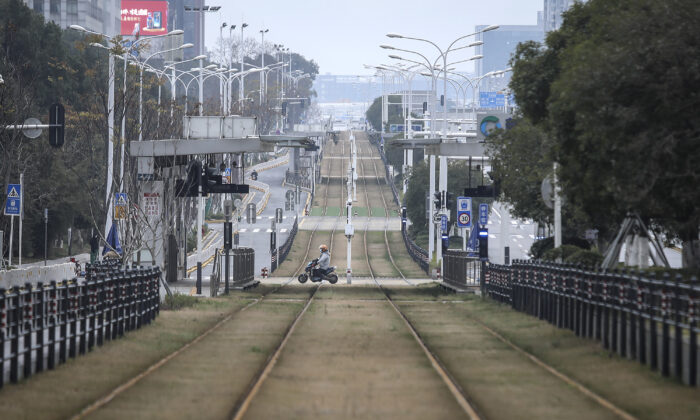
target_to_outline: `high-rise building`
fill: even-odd
[[[201,23],[207,12],[202,12],[201,9],[205,7],[205,0],[169,0],[169,27],[173,29],[180,29],[184,31],[184,43],[191,43],[195,46],[184,51],[184,59],[190,59],[200,54],[200,46],[202,46],[201,53],[206,55],[204,34],[202,30]]]
[[[562,13],[569,9],[576,1],[585,2],[588,0],[544,0],[544,29],[545,33],[550,31],[559,29],[563,20]]]
[[[44,16],[46,21],[52,21],[61,27],[66,28],[73,24],[82,26],[90,30],[112,36],[119,34],[121,26],[120,18],[121,0],[24,0],[25,4],[36,12]]]
[[[476,54],[484,55],[482,59],[476,61],[476,75],[481,76],[489,72],[503,70],[509,67],[509,62],[518,44],[527,41],[533,41],[542,42],[544,39],[544,32],[542,18],[542,14],[538,13],[538,25],[501,25],[499,29],[477,34],[476,41],[483,41],[483,45],[476,47]],[[505,87],[510,79],[510,75],[506,74],[505,76],[494,79],[483,79],[481,90],[499,90]],[[488,25],[477,25],[475,31],[477,32],[482,30]]]

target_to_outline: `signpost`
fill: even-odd
[[[471,221],[472,201],[472,197],[457,197],[457,219],[458,227],[463,228],[471,228]]]
[[[22,188],[21,184],[8,184],[7,189],[7,199],[4,214],[11,217],[10,239],[9,246],[9,255],[8,264],[12,265],[13,240],[14,234],[14,216],[20,216],[20,223],[21,221],[21,200]],[[21,233],[21,223],[20,225],[20,235]],[[20,242],[20,249],[21,247],[21,240]],[[20,263],[21,265],[21,258]]]
[[[479,206],[479,224],[483,226],[487,225],[488,223],[489,206],[485,203],[481,203]]]
[[[462,236],[463,240],[463,245],[462,247],[463,251],[466,251],[467,245],[467,228],[471,228],[472,224],[472,219],[471,215],[472,207],[472,197],[467,197],[461,196],[457,198],[457,227],[461,229]]]
[[[115,193],[114,215],[114,219],[126,219],[127,217],[128,206],[127,203],[127,193]]]
[[[7,199],[4,213],[5,215],[14,216],[20,215],[21,191],[21,184],[7,184]]]

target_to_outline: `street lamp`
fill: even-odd
[[[385,49],[403,51],[418,55],[425,60],[430,71],[433,76],[433,85],[435,85],[435,73],[434,69],[438,60],[442,59],[444,72],[443,83],[443,97],[445,102],[443,105],[443,137],[447,137],[448,127],[447,96],[447,71],[448,67],[447,58],[447,54],[451,51],[463,48],[461,47],[452,49],[458,41],[474,35],[498,29],[499,25],[490,25],[479,31],[459,37],[452,42],[444,51],[435,43],[429,40],[415,37],[409,37],[394,33],[390,33],[385,36],[390,38],[409,39],[424,42],[433,46],[438,50],[439,54],[433,63],[422,54],[416,51],[400,49],[389,45],[382,45],[381,48]],[[447,157],[441,155],[440,160],[440,170],[439,187],[440,191],[446,191],[447,187]],[[434,158],[431,154],[431,180],[430,189],[434,188],[433,165]],[[437,260],[441,262],[442,258],[442,251],[441,246],[437,246]],[[475,56],[467,60],[462,61],[469,61],[478,59],[482,56]],[[431,132],[434,118],[431,112]],[[430,242],[433,242],[433,233],[431,232]],[[432,205],[430,215],[432,217]],[[433,191],[430,191],[432,197]],[[432,227],[432,219],[430,224]]]
[[[114,88],[115,80],[114,55],[109,48],[97,43],[92,43],[91,45],[99,44],[101,48],[110,50],[108,58],[108,70],[109,74],[108,89],[108,133],[109,143],[107,159],[106,207],[107,213],[105,223],[105,228],[104,237],[106,238],[111,227],[112,221],[112,210],[111,200],[112,196],[111,192],[112,188],[113,159],[114,129]],[[125,111],[122,121],[121,140],[121,152],[119,186],[120,191],[122,191],[123,183],[123,176],[125,145]],[[89,30],[79,25],[70,25],[71,29],[81,32],[96,35],[108,40],[111,38],[101,33]],[[124,53],[124,92],[126,92],[126,68],[127,54],[140,42],[147,38],[143,38],[133,42],[130,48]],[[166,34],[153,36],[149,38],[156,38],[183,34],[182,30],[176,29]]]
[[[265,54],[264,37],[265,33],[269,32],[269,29],[265,29],[259,31],[261,35],[261,67],[264,68],[265,66]],[[264,85],[265,81],[264,80],[264,75],[262,72],[260,75],[260,102],[261,108],[264,98],[265,87]]]

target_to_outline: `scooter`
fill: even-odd
[[[318,259],[314,259],[308,263],[305,269],[305,272],[300,274],[298,277],[298,281],[303,284],[310,278],[312,282],[321,282],[322,280],[326,280],[333,284],[337,283],[339,277],[335,273],[336,266],[331,266],[326,274],[322,274],[317,271],[317,275],[314,275],[314,271],[318,265]]]

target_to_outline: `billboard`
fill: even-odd
[[[121,35],[145,36],[160,35],[167,34],[167,19],[168,1],[123,0],[121,2]]]

